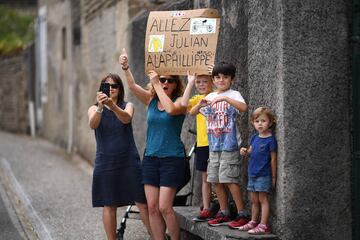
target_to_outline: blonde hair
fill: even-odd
[[[270,130],[274,131],[277,123],[276,122],[276,116],[269,108],[262,106],[264,107],[259,107],[256,109],[254,111],[251,116],[251,123],[253,124],[256,119],[261,115],[263,114],[267,115],[270,121]]]

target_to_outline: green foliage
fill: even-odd
[[[23,50],[30,43],[34,40],[35,33],[34,32],[34,16],[27,14],[22,14],[6,6],[0,5],[0,55],[7,55],[11,54],[16,53]]]

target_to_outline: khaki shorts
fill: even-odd
[[[207,175],[208,173],[207,181],[211,183],[240,183],[240,158],[239,151],[229,152],[210,152],[209,157],[209,161],[207,169]]]

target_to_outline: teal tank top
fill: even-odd
[[[145,156],[160,157],[184,157],[184,149],[183,144],[181,140],[181,132],[183,123],[185,118],[184,114],[173,116],[169,114],[165,111],[160,111],[157,106],[159,100],[155,96],[151,101],[148,107],[147,112],[147,138],[146,145]]]

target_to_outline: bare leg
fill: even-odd
[[[149,214],[147,206],[147,204],[135,202],[136,206],[138,207],[140,212],[140,216],[152,240],[152,234],[149,219]]]
[[[252,205],[251,206],[252,210],[251,219],[253,221],[258,222],[259,210],[260,210],[259,205],[259,193],[257,192],[251,192],[251,201]]]
[[[176,188],[167,187],[161,186],[160,189],[160,193],[159,208],[162,215],[166,223],[166,226],[168,230],[171,240],[180,240],[180,231],[179,224],[177,220],[176,215],[173,208],[173,203],[175,196],[176,192]]]
[[[227,183],[226,185],[229,189],[232,195],[233,199],[234,200],[238,211],[244,210],[244,205],[242,197],[241,188],[240,190],[240,185],[236,183]]]
[[[116,238],[116,224],[117,226],[116,217],[116,212],[117,208],[116,207],[108,206],[104,206],[103,211],[103,221],[104,227],[108,240],[115,240]]]
[[[266,225],[268,224],[269,214],[269,207],[268,194],[265,192],[259,192],[259,199],[261,206],[261,224],[265,224]]]
[[[148,207],[149,217],[152,235],[153,239],[156,240],[162,240],[164,239],[165,229],[165,225],[164,220],[159,210],[159,197],[160,189],[157,187],[150,185],[145,185],[145,191]]]
[[[202,190],[203,206],[205,209],[209,209],[210,207],[210,203],[211,189],[211,185],[208,181],[207,183],[207,173],[205,172],[201,172],[202,174]]]
[[[220,208],[220,210],[226,210],[228,209],[227,194],[224,187],[226,187],[221,183],[216,183],[215,185],[215,189],[217,197],[219,202]]]

